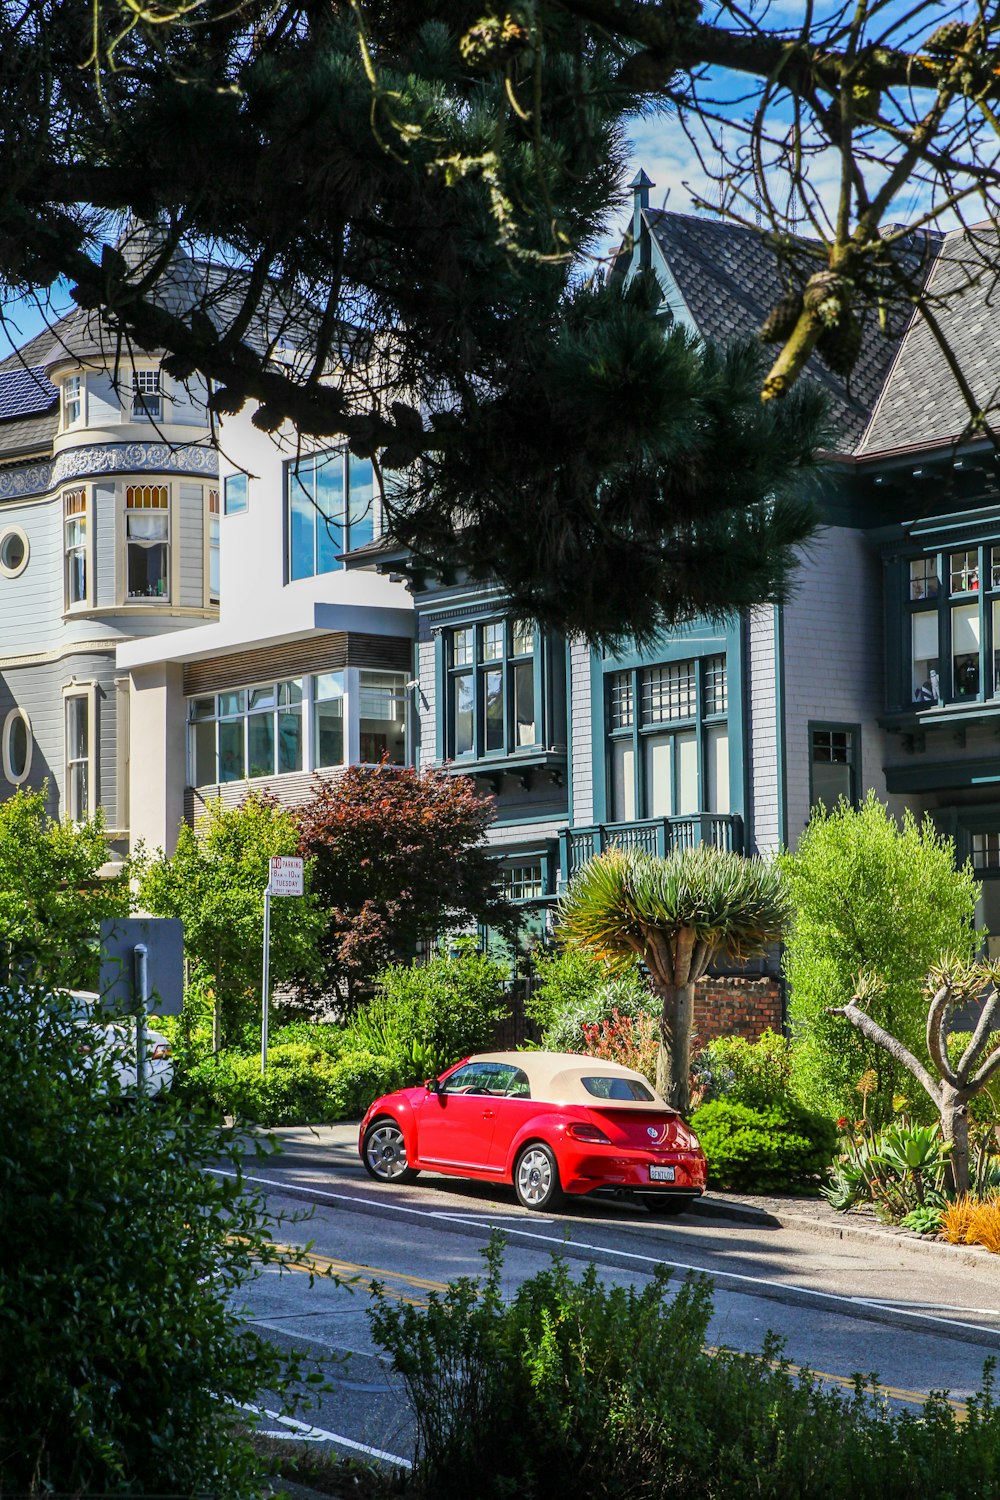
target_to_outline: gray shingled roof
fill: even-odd
[[[986,224],[946,235],[927,285],[931,311],[979,405],[995,426],[1000,419],[1000,365],[996,353],[1000,331],[1000,238],[996,229]],[[926,320],[917,312],[911,322],[857,452],[865,457],[902,448],[939,445],[964,436],[971,417],[959,386]]]
[[[703,336],[715,342],[758,334],[768,313],[789,287],[775,254],[758,232],[724,220],[652,209],[645,211],[644,217],[667,262],[695,322]],[[849,381],[830,372],[817,355],[806,366],[807,374],[825,388],[831,400],[831,416],[840,434],[843,451],[852,451],[863,432],[897,346],[897,339],[882,335],[872,314],[864,319],[864,340],[859,360]]]

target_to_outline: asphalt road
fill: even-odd
[[[530,1213],[495,1186],[423,1174],[417,1184],[397,1188],[371,1182],[357,1159],[356,1126],[276,1131],[282,1154],[248,1164],[251,1179],[274,1211],[291,1216],[278,1236],[286,1245],[305,1248],[294,1271],[262,1273],[241,1311],[254,1328],[323,1359],[333,1388],[309,1415],[304,1429],[263,1416],[268,1431],[307,1436],[342,1451],[407,1461],[413,1454],[414,1429],[404,1392],[371,1340],[367,1316],[369,1283],[379,1279],[389,1298],[419,1304],[453,1278],[480,1274],[483,1249],[495,1227],[507,1235],[503,1278],[511,1290],[561,1252],[575,1268],[594,1261],[604,1282],[648,1282],[657,1264],[669,1265],[677,1277],[704,1272],[715,1284],[709,1343],[757,1351],[767,1330],[778,1332],[792,1361],[822,1374],[832,1385],[849,1386],[855,1373],[876,1374],[894,1404],[916,1405],[931,1391],[947,1390],[957,1409],[980,1386],[984,1360],[1000,1355],[1000,1265],[994,1257],[861,1233],[843,1240],[811,1230],[692,1216],[664,1223],[639,1207],[581,1203],[559,1216]],[[264,1392],[260,1408],[274,1409]]]

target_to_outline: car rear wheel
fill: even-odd
[[[405,1140],[401,1129],[396,1121],[388,1117],[380,1117],[373,1121],[366,1130],[363,1141],[361,1154],[364,1167],[371,1177],[381,1182],[404,1183],[415,1181],[419,1172],[408,1165]]]
[[[514,1169],[513,1178],[516,1194],[521,1205],[532,1210],[556,1210],[563,1202],[564,1197],[560,1183],[557,1164],[553,1153],[547,1145],[536,1142],[525,1147],[518,1157]]]
[[[689,1209],[695,1199],[685,1196],[647,1195],[644,1201],[650,1213],[662,1217],[671,1217],[679,1215]]]

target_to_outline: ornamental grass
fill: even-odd
[[[948,1241],[955,1244],[979,1244],[994,1253],[1000,1254],[1000,1194],[994,1193],[984,1200],[978,1200],[966,1195],[949,1204],[942,1213],[941,1232]]]

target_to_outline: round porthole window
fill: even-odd
[[[9,577],[15,577],[21,574],[27,566],[29,555],[29,545],[26,533],[19,526],[10,526],[0,533],[0,572]]]
[[[33,747],[33,738],[29,717],[21,707],[15,707],[8,712],[3,728],[2,753],[4,774],[8,782],[18,786],[25,781],[30,771]]]

